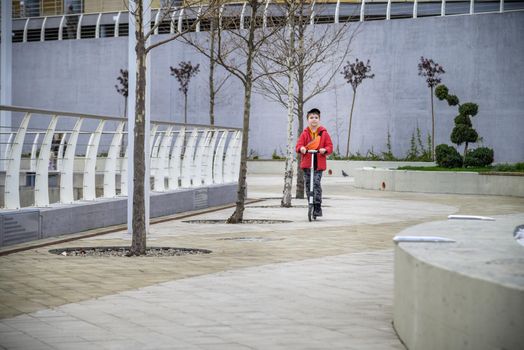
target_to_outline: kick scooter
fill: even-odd
[[[310,189],[308,199],[308,219],[311,223],[312,219],[316,220],[317,217],[314,213],[314,195],[313,191],[314,177],[314,162],[315,154],[318,153],[318,150],[308,150],[307,152],[311,154],[311,158],[310,177],[310,185],[309,183]]]

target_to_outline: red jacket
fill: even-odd
[[[317,163],[316,170],[326,170],[326,161],[327,155],[331,154],[333,150],[333,146],[332,141],[328,132],[323,126],[319,126],[317,130],[321,138],[319,148],[325,148],[327,153],[323,154],[318,153],[314,156],[317,160],[316,165]],[[301,134],[297,142],[296,147],[296,152],[300,154],[300,148],[306,145],[313,140],[309,131],[309,127],[307,127]],[[301,161],[300,166],[303,170],[311,167],[311,154],[307,153],[301,155]]]

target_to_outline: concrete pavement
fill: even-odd
[[[443,219],[451,213],[491,215],[523,212],[524,200],[520,198],[401,193],[355,190],[347,179],[326,177],[323,181],[326,207],[321,221],[308,223],[305,208],[247,208],[245,218],[288,219],[293,223],[266,225],[189,224],[176,220],[152,225],[148,245],[211,249],[213,254],[162,258],[90,258],[57,256],[47,253],[49,249],[66,246],[129,245],[130,236],[120,232],[0,257],[0,347],[16,349],[126,348],[211,349],[392,349],[403,348],[392,328],[392,237],[400,231],[416,224]],[[248,179],[250,197],[278,197],[281,192],[281,178],[276,176],[252,177]],[[226,219],[232,209],[197,216],[191,219]],[[278,205],[279,200],[268,200],[254,205]],[[306,205],[305,201],[294,201],[299,205]]]

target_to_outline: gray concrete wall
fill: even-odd
[[[358,34],[352,44],[351,59],[370,59],[376,78],[364,82],[358,90],[353,121],[351,151],[365,153],[372,148],[376,152],[385,151],[388,128],[391,134],[393,154],[403,156],[408,152],[411,135],[418,125],[425,136],[431,129],[430,98],[428,89],[423,78],[418,76],[417,65],[421,56],[432,58],[447,70],[442,80],[462,102],[472,101],[479,104],[479,113],[473,122],[485,146],[494,147],[496,162],[524,161],[524,140],[521,136],[524,126],[524,70],[520,69],[524,55],[524,42],[519,39],[524,31],[524,12],[467,16],[457,16],[365,22],[358,29]],[[44,42],[19,43],[13,45],[13,103],[18,105],[120,116],[123,112],[123,99],[114,89],[119,69],[127,65],[127,37]],[[153,51],[152,62],[152,119],[183,121],[183,100],[176,81],[169,73],[169,68],[186,59],[201,64],[201,72],[191,83],[189,93],[189,122],[204,123],[208,121],[208,104],[207,61],[182,43],[173,42]],[[263,157],[269,157],[274,150],[285,150],[285,110],[255,93],[252,103],[250,147]],[[347,134],[347,121],[352,93],[351,89],[338,74],[334,88],[310,100],[304,108],[319,107],[323,113],[322,121],[330,129],[334,140],[340,139],[340,150],[344,153]],[[231,78],[217,98],[216,123],[229,126],[241,126],[243,88],[236,78]],[[448,143],[456,110],[436,100],[436,144]],[[339,128],[334,127],[339,119]]]

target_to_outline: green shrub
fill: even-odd
[[[465,161],[465,166],[470,167],[483,167],[491,165],[494,160],[494,153],[493,149],[485,147],[480,147],[469,151],[466,156]]]
[[[275,160],[282,160],[286,158],[282,155],[280,155],[278,154],[276,148],[272,154],[272,159]]]
[[[447,98],[448,105],[453,106],[455,106],[459,104],[459,100],[457,96],[455,95],[449,95]]]
[[[441,144],[436,147],[436,161],[439,166],[449,168],[454,168],[462,166],[462,157],[454,147],[445,144]]]
[[[472,123],[470,118],[466,115],[462,114],[457,115],[454,120],[455,124],[461,124],[466,125],[470,127],[472,127]]]
[[[435,90],[435,94],[436,96],[439,100],[443,100],[447,98],[448,94],[448,88],[444,85],[438,85]]]
[[[463,115],[474,116],[478,113],[478,105],[474,103],[468,102],[469,103],[465,103],[459,107],[459,113]]]

